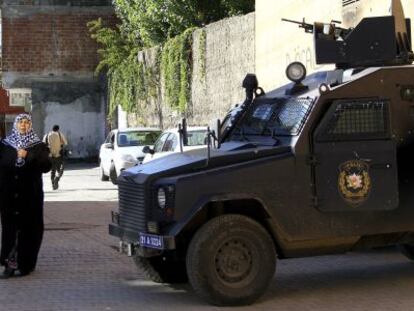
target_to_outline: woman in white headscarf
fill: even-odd
[[[6,278],[16,275],[26,275],[32,272],[35,268],[43,236],[44,227],[43,218],[43,204],[44,198],[42,178],[42,173],[48,172],[51,167],[48,148],[32,130],[32,120],[30,114],[21,114],[16,117],[12,133],[0,142],[0,210],[2,229],[0,264],[6,268],[0,278]]]

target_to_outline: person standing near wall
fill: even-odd
[[[14,275],[16,271],[22,276],[31,273],[35,268],[44,232],[43,207],[44,199],[42,175],[50,170],[51,166],[48,148],[32,130],[31,116],[27,114],[21,114],[16,117],[13,128],[12,133],[0,142],[0,210],[2,230],[1,239],[0,265],[6,268],[0,278],[8,278]]]
[[[54,191],[59,188],[59,181],[63,175],[64,169],[64,156],[65,148],[68,144],[66,137],[60,131],[59,125],[54,125],[51,132],[44,136],[44,142],[49,146],[51,159],[52,163],[51,176],[52,187]]]

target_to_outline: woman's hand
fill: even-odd
[[[18,158],[26,158],[27,154],[27,151],[23,149],[19,149],[17,152],[17,153]]]

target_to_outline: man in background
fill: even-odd
[[[48,146],[50,150],[50,155],[52,164],[51,173],[51,179],[53,191],[54,190],[58,189],[59,185],[59,181],[63,174],[64,170],[64,158],[65,148],[68,144],[66,137],[59,130],[59,125],[54,125],[52,129],[49,133],[44,136],[44,141]]]

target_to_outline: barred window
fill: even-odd
[[[352,4],[359,2],[361,0],[342,0],[342,6],[345,7]]]
[[[334,102],[334,113],[328,113],[328,121],[317,139],[323,141],[358,140],[380,139],[384,139],[389,137],[388,101],[380,100],[360,100],[356,101],[342,101]]]

